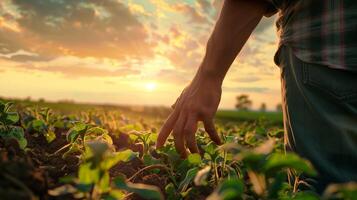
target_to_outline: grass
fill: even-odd
[[[281,112],[274,112],[250,111],[246,111],[226,110],[219,110],[216,115],[217,120],[230,121],[248,121],[265,120],[269,121],[271,124],[278,125],[282,125],[283,121],[283,117]]]

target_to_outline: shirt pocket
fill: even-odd
[[[352,102],[357,101],[357,72],[350,71],[330,68],[326,66],[319,65],[307,63],[303,63],[303,82],[308,85],[312,87],[316,88],[327,94],[340,101],[347,102]]]

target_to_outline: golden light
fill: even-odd
[[[150,82],[145,84],[145,89],[150,92],[156,89],[157,88],[157,84],[153,82]]]

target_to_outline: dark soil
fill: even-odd
[[[28,143],[26,152],[20,149],[16,140],[9,140],[5,141],[0,138],[0,200],[24,200],[40,198],[41,199],[74,199],[71,195],[67,196],[61,196],[55,197],[49,196],[47,191],[62,185],[60,178],[68,175],[75,176],[80,163],[79,156],[74,154],[70,155],[63,159],[62,156],[66,149],[55,154],[54,153],[64,146],[68,144],[66,140],[66,130],[55,130],[56,135],[56,139],[49,144],[43,135],[36,136],[28,132],[24,132]],[[115,177],[125,175],[128,179],[145,166],[141,159],[136,158],[126,163],[119,163],[110,169],[110,176]],[[154,174],[145,171],[136,176],[132,181],[136,183],[143,183],[158,186],[164,193],[167,180],[166,175]],[[129,139],[127,134],[120,134],[120,137],[112,136],[114,145],[118,151],[129,148],[137,152],[142,155],[143,151],[143,144],[130,144]],[[128,199],[134,199],[141,200],[141,197],[134,195],[129,195]]]

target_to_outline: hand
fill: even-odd
[[[199,153],[195,137],[198,122],[203,121],[205,130],[216,144],[222,144],[215,128],[213,120],[219,104],[221,96],[221,85],[212,80],[198,76],[193,81],[189,86],[185,88],[180,96],[172,107],[173,111],[169,116],[162,127],[158,136],[156,148],[162,147],[172,130],[176,149],[182,158],[186,158],[188,154],[186,147],[187,146],[191,153]]]

